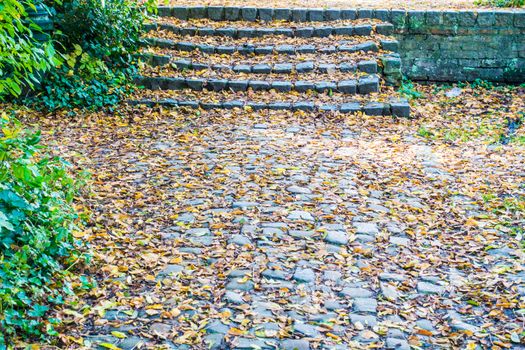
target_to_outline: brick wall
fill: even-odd
[[[391,22],[395,27],[395,32],[400,44],[400,52],[405,76],[412,80],[459,81],[481,79],[499,82],[525,83],[525,11],[413,11],[391,10]]]

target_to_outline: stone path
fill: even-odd
[[[48,122],[59,151],[93,172],[93,196],[84,204],[95,214],[85,238],[96,251],[90,273],[97,278],[98,288],[66,304],[59,317],[65,321],[71,347],[78,343],[88,348],[151,349],[380,349],[523,348],[525,277],[523,249],[523,153],[519,148],[492,147],[482,140],[454,144],[449,137],[428,138],[418,120],[403,118],[414,112],[388,83],[400,75],[395,42],[388,37],[389,24],[365,13],[321,9],[264,13],[228,8],[198,9],[164,8],[166,17],[151,25],[146,53],[149,65],[142,68],[143,82],[149,89],[137,92],[132,105],[114,115],[92,115],[78,120],[56,118]],[[468,120],[454,132],[468,132],[481,116],[498,115],[497,96],[433,100],[439,91],[428,92],[429,104],[416,106],[417,114],[428,125],[446,125],[452,120]],[[466,105],[493,111],[474,118],[462,110]],[[308,21],[292,22],[292,16],[305,17]],[[192,17],[215,16],[218,21]]]
[[[61,154],[68,154],[69,147],[85,156],[84,166],[96,170],[93,209],[98,215],[89,240],[95,248],[99,289],[79,304],[77,314],[63,314],[66,321],[84,325],[69,332],[81,336],[89,347],[113,345],[123,349],[149,348],[188,349],[355,349],[463,348],[469,344],[493,344],[520,331],[523,320],[523,255],[505,231],[483,220],[496,220],[475,191],[482,183],[496,190],[519,180],[519,171],[507,173],[505,178],[496,175],[505,167],[519,169],[521,161],[496,156],[483,157],[469,146],[448,149],[416,137],[410,121],[396,122],[369,117],[326,116],[302,112],[254,112],[236,111],[195,113],[191,110],[151,109],[130,109],[128,118],[120,120],[104,116],[56,127],[55,140],[66,140]],[[85,303],[91,304],[83,318],[78,318]]]

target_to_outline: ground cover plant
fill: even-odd
[[[77,214],[75,198],[82,183],[80,172],[72,175],[69,167],[61,158],[48,156],[45,148],[40,145],[40,132],[19,122],[17,115],[23,115],[25,107],[12,105],[1,105],[0,134],[0,275],[0,348],[24,340],[44,339],[48,336],[57,336],[55,328],[62,320],[51,316],[54,308],[62,303],[67,295],[80,292],[91,287],[90,280],[79,273],[89,254],[87,247],[78,238],[82,229],[82,218]],[[53,110],[66,108],[97,109],[114,105],[131,89],[130,82],[135,71],[136,62],[132,55],[136,51],[145,13],[137,3],[119,0],[102,2],[96,1],[50,1],[45,4],[54,16],[56,27],[50,40],[36,40],[37,34],[42,34],[41,29],[28,16],[42,2],[7,0],[0,3],[0,100],[23,101],[41,109]]]
[[[71,177],[66,163],[58,157],[47,156],[45,148],[40,143],[40,133],[25,129],[21,123],[7,112],[2,112],[0,122],[0,284],[0,348],[4,348],[15,339],[28,336],[42,338],[46,335],[56,335],[55,326],[60,323],[59,319],[45,317],[50,309],[63,303],[64,294],[73,293],[73,282],[78,278],[67,270],[75,264],[81,263],[84,259],[80,250],[82,243],[76,240],[74,236],[81,228],[81,223],[74,206],[73,201],[79,190],[79,182]]]

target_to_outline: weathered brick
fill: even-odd
[[[324,19],[327,21],[331,21],[340,20],[341,18],[341,11],[340,9],[330,8],[331,9],[326,9],[324,15]]]
[[[381,24],[377,24],[375,28],[376,32],[381,35],[392,35],[394,31],[394,27],[392,24],[388,23],[379,23]]]
[[[286,21],[290,20],[291,16],[291,10],[288,8],[275,8],[274,11],[274,20],[286,20]]]
[[[458,13],[457,11],[449,10],[447,11],[443,11],[442,16],[443,14],[443,24],[446,26],[453,27],[458,25]]]
[[[473,26],[476,24],[477,16],[477,12],[466,10],[461,10],[463,11],[458,11],[458,22],[460,26]]]
[[[371,9],[358,9],[357,12],[357,18],[362,19],[374,18],[373,17],[373,10]]]
[[[225,7],[224,10],[224,17],[226,20],[233,21],[240,19],[240,14],[241,8],[239,7]]]
[[[311,8],[309,9],[308,10],[308,20],[313,21],[318,21],[316,22],[324,21],[324,9],[320,8]]]
[[[514,15],[514,25],[519,28],[525,28],[525,12],[515,12]]]
[[[392,20],[392,24],[394,25],[396,29],[403,29],[405,28],[407,24],[406,19],[406,10],[401,10],[395,9],[391,11]]]
[[[172,16],[176,18],[184,20],[188,19],[189,12],[187,7],[173,7],[171,10],[171,16]]]
[[[246,21],[256,21],[258,13],[257,12],[257,8],[253,7],[243,7],[241,10],[241,18]]]
[[[407,10],[408,25],[409,31],[412,33],[424,33],[426,29],[425,23],[425,19],[426,11],[410,10],[408,12]]]
[[[292,20],[296,22],[303,22],[307,21],[308,17],[308,10],[305,8],[295,8],[293,9],[292,10]]]
[[[198,19],[202,19],[207,17],[207,7],[203,6],[195,6],[189,8],[189,17]]]
[[[427,26],[439,26],[443,24],[443,12],[441,11],[427,11],[425,18],[425,19]]]
[[[224,7],[222,6],[212,6],[208,7],[208,17],[213,20],[219,21],[224,19]]]
[[[261,21],[266,21],[268,22],[273,20],[274,10],[273,8],[260,8],[258,11],[258,16]]]
[[[354,9],[342,9],[341,12],[341,19],[353,20],[357,18],[357,11]]]
[[[158,16],[163,17],[168,17],[172,15],[171,10],[172,12],[172,8],[168,6],[159,6],[158,9],[158,13],[157,11]]]
[[[494,25],[495,23],[495,13],[494,11],[490,11],[486,10],[488,11],[479,11],[478,13],[477,20],[477,24],[480,26],[485,27],[489,27]]]
[[[391,20],[391,14],[390,10],[382,9],[377,9],[373,10],[373,18],[375,18],[385,22],[390,22]]]

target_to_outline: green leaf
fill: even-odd
[[[0,228],[2,228],[2,227],[10,231],[13,231],[14,229],[13,225],[10,223],[7,217],[4,213],[0,211]]]

